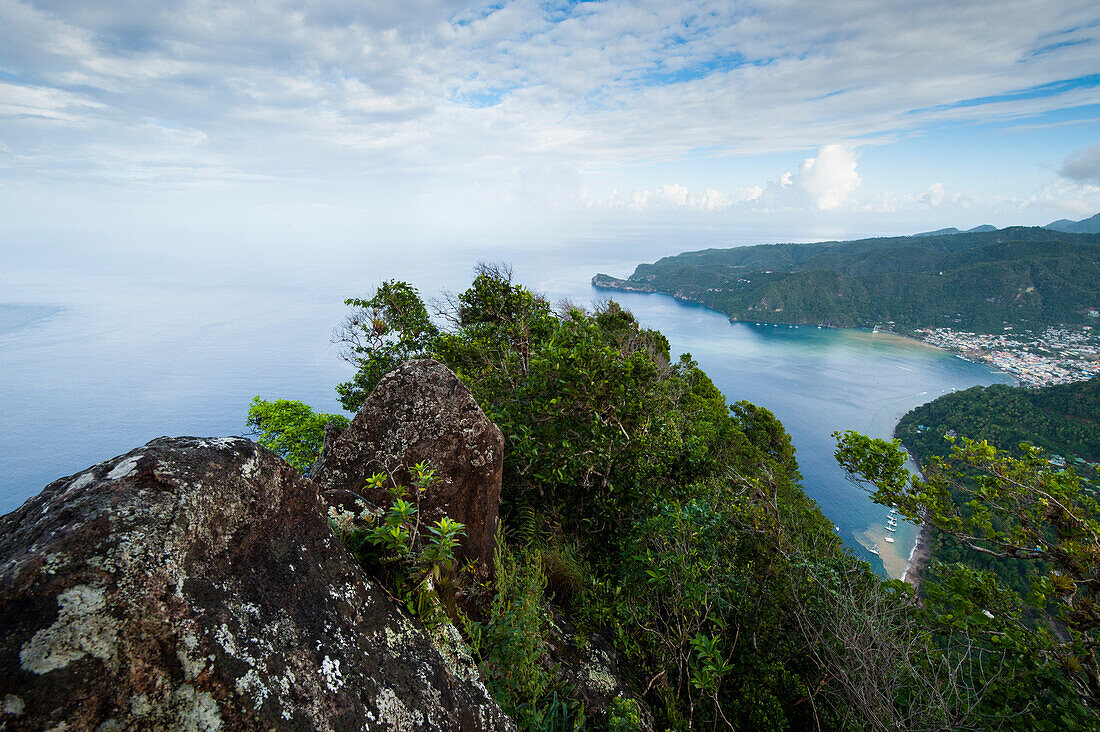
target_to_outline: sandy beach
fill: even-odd
[[[921,528],[907,564],[906,569],[902,576],[902,580],[910,584],[919,592],[922,574],[930,558],[931,552],[930,527],[926,522]]]

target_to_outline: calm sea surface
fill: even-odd
[[[210,252],[170,263],[65,267],[63,263],[22,263],[0,269],[0,513],[12,510],[51,481],[128,450],[160,435],[242,435],[248,402],[255,395],[301,399],[324,411],[338,411],[332,386],[350,374],[329,338],[344,312],[344,297],[368,293],[378,282],[394,277],[415,282],[425,297],[465,286],[478,259],[509,259],[519,281],[549,296],[585,304],[608,295],[587,284],[597,270],[624,277],[637,263],[692,247],[647,240],[625,248],[593,240],[529,254],[510,250],[344,252],[330,257],[282,252],[281,265],[258,266],[255,259]],[[953,389],[1010,380],[999,373],[912,341],[871,332],[730,324],[722,315],[660,295],[615,294],[646,325],[664,331],[676,353],[691,352],[731,401],[746,399],[771,409],[791,432],[806,488],[856,553],[895,577],[901,575],[917,529],[901,524],[892,544],[884,541],[886,509],[871,504],[864,493],[847,481],[833,459],[831,431],[849,428],[887,437],[906,410]],[[867,553],[876,544],[881,555]]]

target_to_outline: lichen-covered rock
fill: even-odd
[[[496,730],[513,728],[469,666],[440,653],[438,641],[401,611],[356,565],[330,530],[319,491],[277,456],[245,439],[159,438],[134,451],[54,483],[0,522],[0,729],[139,730],[378,729]]]
[[[641,701],[637,692],[625,677],[625,670],[618,653],[608,640],[596,633],[591,633],[584,637],[579,636],[574,625],[560,616],[553,616],[548,639],[551,663],[560,684],[572,689],[572,696],[583,703],[586,715],[590,719],[596,719],[608,713],[615,699],[621,697],[635,700],[639,703],[640,729],[644,732],[651,732],[654,728],[651,712]]]
[[[436,471],[437,481],[420,500],[421,523],[434,522],[445,515],[465,524],[467,533],[458,554],[475,560],[482,574],[488,574],[492,566],[497,526],[502,473],[503,436],[452,371],[435,360],[406,361],[381,379],[346,430],[336,438],[326,433],[325,447],[309,476],[325,490],[347,490],[363,493],[374,506],[387,507],[393,500],[385,491],[366,489],[366,482],[373,474],[383,472],[404,485],[412,485],[408,468],[423,461]]]

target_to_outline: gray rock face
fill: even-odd
[[[366,482],[374,473],[385,472],[405,486],[412,485],[408,468],[423,461],[437,471],[437,482],[420,500],[420,522],[433,522],[446,515],[467,525],[467,534],[458,553],[460,558],[473,558],[484,576],[492,567],[502,476],[503,434],[483,412],[467,389],[447,366],[433,360],[406,361],[381,379],[346,430],[337,437],[326,434],[325,447],[309,475],[324,491],[343,490],[361,493],[375,506],[388,507],[393,498],[383,490],[366,490]]]
[[[572,696],[583,702],[586,715],[590,718],[597,718],[608,711],[617,697],[638,699],[642,732],[650,732],[654,729],[651,711],[644,704],[624,677],[625,666],[611,643],[599,634],[590,633],[583,643],[578,643],[577,628],[563,618],[554,617],[549,636],[550,660],[559,682],[572,689]]]
[[[317,489],[277,456],[245,439],[163,438],[53,484],[0,522],[0,729],[140,730],[293,729],[309,730],[386,729],[496,730],[514,727],[489,696],[449,625],[433,640],[427,631],[399,611],[384,591],[363,574],[330,530]]]

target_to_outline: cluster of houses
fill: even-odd
[[[1012,326],[1006,326],[1002,334],[979,334],[946,328],[920,329],[915,333],[927,343],[953,351],[969,359],[987,363],[1015,377],[1023,386],[1034,387],[1048,386],[1085,380],[1100,375],[1100,335],[1089,326],[1078,327],[1062,326],[1049,327],[1038,334],[1029,331],[1015,332]]]

